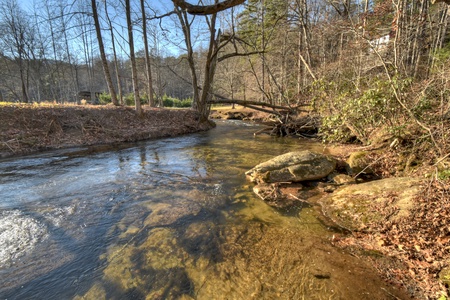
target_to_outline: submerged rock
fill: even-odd
[[[267,183],[284,182],[299,182],[309,180],[315,180],[323,178],[332,172],[336,166],[336,161],[328,156],[306,150],[307,151],[294,152],[290,152],[273,158],[256,166],[245,173],[252,182],[260,183],[263,182]]]
[[[393,219],[407,217],[414,206],[413,198],[421,191],[420,183],[421,179],[404,177],[402,178],[390,178],[359,184],[349,185],[339,189],[321,201],[324,214],[333,220],[338,225],[353,231],[363,230],[371,232],[367,225],[375,222],[386,221]]]
[[[261,183],[253,187],[253,192],[270,206],[280,208],[286,208],[298,205],[299,203],[305,201],[299,198],[292,194],[286,193],[279,184],[275,183],[273,184]],[[296,187],[300,190],[302,188]]]

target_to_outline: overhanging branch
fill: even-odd
[[[211,5],[193,5],[183,0],[172,0],[173,3],[190,14],[195,15],[210,15],[227,9],[241,4],[245,2],[245,0],[227,0]]]

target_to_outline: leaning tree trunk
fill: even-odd
[[[216,24],[216,14],[212,14],[210,22],[208,24],[210,32],[210,36],[209,47],[206,60],[205,67],[205,78],[203,83],[201,97],[200,97],[197,109],[201,115],[202,121],[206,121],[208,119],[210,111],[210,105],[207,103],[212,99],[213,93],[213,86],[215,71],[216,71],[218,51],[220,38],[220,29],[216,38],[215,22]]]
[[[190,68],[192,85],[193,91],[193,95],[192,108],[199,111],[199,107],[200,91],[198,85],[198,80],[197,76],[195,63],[194,58],[194,52],[191,37],[190,23],[186,12],[181,10],[177,7],[175,7],[182,29],[183,33],[185,37],[185,42],[187,50],[187,60]]]
[[[172,0],[175,6],[175,10],[178,16],[184,35],[188,54],[187,58],[192,76],[193,96],[193,108],[197,110],[200,114],[200,122],[207,121],[209,116],[209,106],[208,102],[212,97],[212,89],[218,54],[220,33],[216,36],[216,32],[215,28],[217,12],[242,4],[245,0],[227,0],[220,2],[217,0],[211,5],[192,5],[182,0]],[[196,73],[195,63],[193,57],[193,47],[191,39],[190,22],[186,13],[197,15],[205,15],[210,33],[210,38],[208,52],[204,69],[205,78],[202,85],[201,90],[198,84],[198,77]],[[206,15],[211,15],[210,20]]]
[[[102,64],[104,72],[105,79],[107,83],[108,89],[111,96],[112,103],[115,105],[118,105],[118,102],[115,90],[112,81],[109,69],[108,63],[104,49],[104,46],[102,37],[101,32],[96,3],[96,0],[91,0],[92,5],[92,9],[97,38],[100,52],[101,56]]]

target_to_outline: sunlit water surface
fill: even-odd
[[[362,259],[351,256],[331,246],[329,240],[334,233],[316,219],[319,210],[315,207],[306,206],[282,212],[269,207],[252,193],[252,185],[245,180],[244,172],[259,163],[274,156],[294,150],[308,149],[323,152],[323,145],[290,138],[286,139],[253,135],[259,128],[254,125],[236,122],[219,122],[218,127],[208,132],[129,145],[107,150],[73,149],[58,151],[0,161],[0,299],[388,299],[399,292],[386,285]]]

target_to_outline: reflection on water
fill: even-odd
[[[328,241],[332,233],[316,219],[317,209],[313,207],[298,208],[298,213],[286,215],[268,206],[253,195],[250,184],[245,181],[244,172],[260,162],[288,151],[303,149],[324,150],[320,144],[263,136],[252,137],[257,127],[241,123],[219,122],[219,126],[209,132],[136,144],[95,153],[90,149],[76,149],[53,152],[11,160],[0,161],[0,244],[0,299],[364,299],[389,299],[390,295],[398,293],[385,285],[363,261],[333,248]]]

